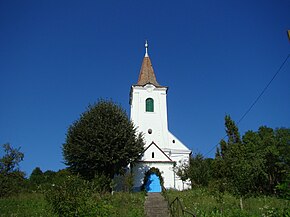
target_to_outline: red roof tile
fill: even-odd
[[[147,84],[152,84],[157,87],[159,87],[160,86],[156,79],[156,78],[152,65],[151,61],[149,57],[150,56],[145,56],[143,60],[140,72],[139,77],[137,84],[138,85],[143,86]]]

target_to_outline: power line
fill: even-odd
[[[212,147],[205,155],[206,156],[214,150],[219,144],[218,142],[217,144]],[[221,140],[224,140],[227,136],[226,134]]]
[[[265,87],[254,101],[249,108],[243,115],[239,120],[237,123],[238,126],[240,123],[247,115],[252,109],[259,100],[263,95],[267,89],[273,81],[284,66],[290,56],[290,54],[289,53],[278,69],[275,73],[271,80],[269,81]],[[218,142],[217,144],[210,149],[205,155],[206,156],[214,150],[219,144]],[[226,135],[221,139],[224,139],[228,136]]]
[[[276,72],[272,78],[265,87],[260,94],[255,100],[249,108],[240,119],[237,123],[238,126],[239,124],[251,110],[258,101],[262,96],[270,85],[275,78],[281,70],[287,61],[290,56],[290,54],[288,54],[288,55],[280,66],[278,70]]]

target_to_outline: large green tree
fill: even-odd
[[[290,129],[282,128],[273,129],[265,126],[261,126],[257,132],[247,131],[243,137],[243,143],[247,149],[247,155],[250,160],[251,158],[251,164],[256,175],[255,182],[255,192],[262,192],[265,194],[276,194],[276,186],[286,180],[288,175],[290,172]]]
[[[122,169],[131,163],[135,162],[140,157],[143,150],[144,145],[141,133],[137,134],[136,129],[133,124],[128,118],[126,113],[123,108],[111,101],[99,100],[96,104],[88,106],[87,110],[81,114],[80,118],[69,127],[67,134],[66,142],[63,146],[63,153],[65,162],[73,173],[79,174],[84,178],[89,180],[94,178],[96,176],[105,176],[109,178],[113,178],[115,174],[121,173]]]
[[[227,185],[228,189],[237,196],[241,198],[241,208],[242,206],[242,198],[247,197],[248,195],[261,193],[266,194],[276,194],[276,186],[280,184],[280,190],[285,185],[281,185],[287,182],[290,171],[290,129],[280,128],[275,130],[264,126],[260,127],[257,132],[247,131],[242,138],[234,121],[229,116],[225,116],[225,123],[228,140],[222,140],[218,149],[214,163],[215,172],[214,175],[216,179],[220,180]]]
[[[254,158],[248,154],[247,146],[243,143],[237,126],[230,116],[225,116],[225,124],[228,141],[222,140],[220,143],[221,150],[217,152],[216,164],[220,167],[215,167],[219,176],[219,178],[225,181],[229,191],[230,191],[240,199],[240,205],[243,210],[243,198],[249,195],[253,191],[254,187],[254,182],[260,171],[256,171],[256,168],[252,165],[255,165],[256,161],[255,156]]]
[[[265,126],[260,127],[257,133],[261,141],[261,148],[263,151],[265,167],[266,178],[266,182],[264,188],[267,192],[273,194],[276,190],[276,186],[282,182],[287,176],[290,172],[290,129],[282,128],[278,128],[274,130]]]

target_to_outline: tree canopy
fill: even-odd
[[[23,160],[24,156],[24,155],[21,151],[20,153],[20,148],[14,148],[8,143],[3,145],[2,145],[5,154],[0,158],[0,197],[9,195],[14,194],[19,192],[20,188],[24,183],[24,176],[25,176],[24,172],[20,171],[19,168],[19,163]]]
[[[21,151],[20,153],[20,148],[14,148],[8,143],[2,145],[4,150],[5,154],[0,160],[0,173],[2,174],[6,174],[14,172],[19,170],[18,165],[19,167],[19,163],[23,160],[24,156],[24,155]]]
[[[290,198],[290,128],[279,128],[273,129],[262,125],[256,132],[249,130],[244,135],[240,135],[238,127],[228,114],[225,118],[225,130],[227,135],[227,139],[222,139],[217,149],[215,159],[204,158],[201,154],[197,154],[191,157],[189,165],[183,165],[177,169],[177,175],[184,180],[190,179],[192,183],[192,187],[207,186],[213,187],[213,192],[217,193],[218,199],[222,202],[221,198],[225,191],[230,192],[238,198],[240,198],[241,209],[243,205],[243,198],[253,195],[263,194],[266,195],[278,195],[285,198]]]
[[[220,149],[217,149],[216,157],[215,161],[216,167],[215,175],[219,174],[216,178],[225,180],[229,190],[237,196],[243,198],[253,194],[257,194],[261,193],[268,194],[274,194],[278,185],[286,180],[290,172],[290,129],[281,128],[273,129],[262,125],[257,132],[247,131],[241,139],[237,126],[230,116],[225,116],[225,121],[226,131],[228,139],[227,141],[223,140],[220,143]]]
[[[143,151],[144,144],[141,133],[137,134],[136,129],[133,124],[128,118],[126,113],[123,108],[111,101],[99,100],[96,104],[88,106],[87,110],[81,114],[80,118],[69,127],[65,144],[63,144],[63,154],[65,162],[73,173],[79,174],[84,178],[89,180],[94,178],[96,176],[104,175],[112,179],[115,174],[121,173],[123,168],[137,160]]]

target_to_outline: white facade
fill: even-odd
[[[184,162],[188,162],[191,151],[178,139],[168,130],[167,113],[167,87],[161,86],[157,83],[153,69],[147,51],[147,46],[146,49],[146,53],[142,65],[139,77],[138,83],[132,86],[130,95],[131,115],[131,119],[140,133],[141,131],[145,140],[145,151],[141,160],[133,169],[135,179],[134,186],[136,190],[140,188],[143,183],[144,173],[152,167],[155,167],[159,169],[164,180],[164,187],[168,189],[172,188],[180,190],[190,188],[190,182],[183,183],[175,173],[175,167]],[[146,104],[146,99],[149,99],[150,105]]]

